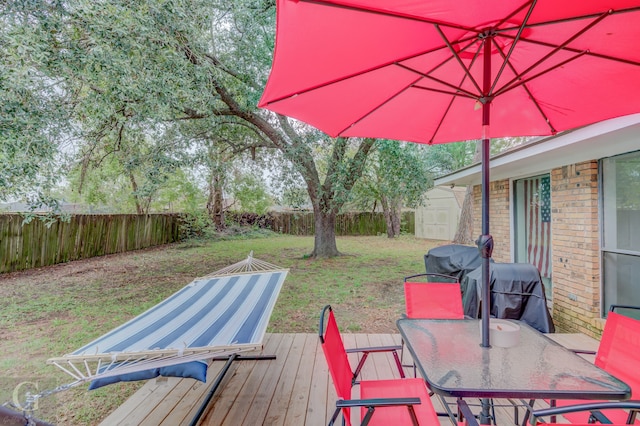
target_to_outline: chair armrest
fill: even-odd
[[[388,346],[372,347],[356,348],[346,349],[346,352],[349,353],[370,352],[370,353],[379,352],[388,352],[397,351],[402,349],[402,346],[398,345],[396,346]]]
[[[465,420],[468,426],[478,426],[477,420],[471,411],[466,401],[461,399],[457,399],[458,410],[462,417],[459,421]],[[464,424],[466,423],[461,423]]]
[[[381,347],[376,347],[354,348],[346,350],[347,353],[364,353],[360,360],[356,368],[353,373],[353,382],[355,385],[357,377],[359,377],[361,371],[370,353],[377,353],[392,352],[393,356],[401,378],[405,378],[405,375],[401,361],[398,355],[398,351],[402,350],[402,346],[379,346]]]
[[[639,310],[640,310],[640,306],[629,305],[625,305],[613,304],[611,305],[610,306],[609,311],[613,312],[617,309]]]
[[[370,407],[406,406],[419,405],[422,403],[419,397],[411,398],[413,397],[405,397],[401,398],[383,398],[367,399],[345,400],[338,400],[336,403],[336,408]]]
[[[583,354],[596,355],[597,352],[596,351],[577,349],[568,349],[572,352],[576,354]]]
[[[598,402],[572,405],[561,407],[554,407],[546,409],[536,410],[532,411],[530,421],[532,425],[535,425],[538,417],[543,417],[555,415],[559,415],[567,413],[585,411],[589,412],[598,411],[606,409],[627,409],[633,411],[640,411],[640,400],[628,400],[626,401],[604,402]]]

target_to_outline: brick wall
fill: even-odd
[[[553,310],[552,314],[557,330],[563,332],[581,332],[596,337],[600,336],[604,322],[600,317],[600,280],[598,198],[598,161],[590,161],[554,169],[551,173]],[[509,206],[510,186],[509,180],[490,182],[490,230],[495,242],[493,257],[496,262],[512,262],[511,251],[510,204]],[[474,238],[481,233],[481,186],[474,186]]]
[[[603,322],[600,318],[600,283],[598,197],[598,161],[589,161],[552,170],[551,175],[552,239],[552,268],[554,302],[553,307],[553,319],[563,332],[582,332],[595,336],[601,335]]]
[[[489,210],[490,222],[490,233],[493,237],[494,241],[494,249],[492,257],[497,262],[511,262],[510,214],[509,198],[510,188],[509,180],[490,182],[490,206]],[[482,232],[481,215],[481,198],[482,194],[480,185],[474,187],[474,228],[473,235],[475,240]]]

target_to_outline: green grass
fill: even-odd
[[[332,304],[344,332],[394,333],[396,320],[404,310],[402,282],[404,276],[422,272],[424,268],[423,255],[436,243],[405,236],[391,241],[385,237],[339,237],[338,248],[346,256],[315,260],[307,258],[313,247],[313,237],[276,236],[218,241],[192,241],[133,252],[90,259],[17,273],[0,275],[0,388],[0,396],[11,391],[11,387],[25,378],[49,385],[69,382],[67,375],[44,363],[46,359],[68,353],[146,310],[193,280],[246,258],[250,251],[254,251],[254,257],[290,269],[271,318],[268,331],[286,333],[293,332],[316,333],[319,313],[324,305]],[[139,387],[140,383],[111,385],[109,389],[86,392],[84,387],[63,392],[42,401],[43,413],[56,413],[49,420],[59,424],[73,425],[96,424]]]

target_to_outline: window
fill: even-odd
[[[640,305],[640,152],[631,153],[605,159],[601,161],[602,173],[602,205],[603,209],[602,220],[602,270],[603,292],[602,309],[605,313],[611,304]]]

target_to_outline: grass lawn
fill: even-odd
[[[439,243],[406,236],[392,240],[385,237],[338,237],[338,249],[346,255],[334,259],[312,260],[305,257],[313,248],[313,237],[275,236],[265,238],[222,241],[194,241],[121,254],[95,258],[21,272],[0,275],[0,404],[10,400],[15,389],[30,389],[35,393],[69,382],[68,376],[45,363],[47,358],[69,353],[159,302],[197,277],[205,275],[246,258],[252,249],[256,258],[290,269],[270,322],[269,332],[293,332],[316,333],[319,313],[324,305],[332,304],[346,332],[396,333],[395,321],[404,310],[402,283],[404,276],[424,272],[423,254]],[[37,416],[62,425],[91,425],[97,423],[133,393],[141,383],[115,384],[89,393],[84,385],[40,400]]]

